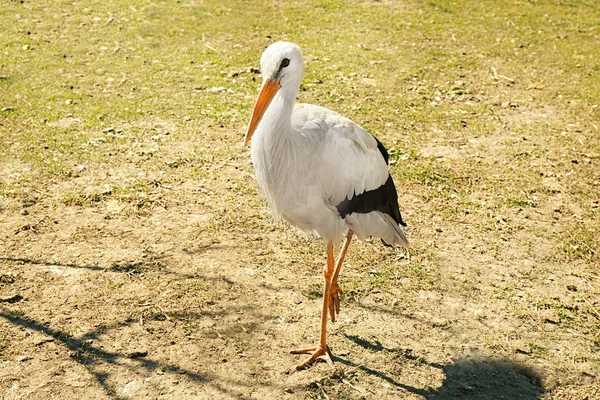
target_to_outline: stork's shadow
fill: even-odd
[[[421,396],[427,400],[537,400],[541,399],[543,392],[539,373],[532,368],[518,362],[511,360],[481,356],[467,356],[454,359],[452,363],[445,365],[429,362],[409,351],[398,349],[387,348],[379,342],[372,343],[360,337],[351,335],[345,335],[347,339],[368,350],[379,352],[391,352],[401,354],[405,358],[418,361],[432,368],[441,369],[445,375],[443,383],[440,387],[434,389],[430,387],[426,389],[414,387],[403,383],[386,374],[363,365],[356,365],[348,360],[335,357],[336,361],[346,365],[355,367],[372,376],[379,378],[396,387]]]
[[[539,400],[542,396],[539,374],[533,369],[515,361],[477,356],[458,359],[442,368],[446,376],[443,385],[425,398],[432,400],[448,400],[452,399],[475,400],[498,400],[502,399],[527,400]]]

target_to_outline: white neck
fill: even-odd
[[[253,138],[252,147],[256,145],[263,147],[267,152],[278,151],[273,147],[278,147],[289,139],[289,135],[293,134],[291,122],[292,115],[296,101],[296,97],[298,89],[294,90],[288,87],[282,87],[273,99],[271,103],[263,116],[262,120],[257,129]]]
[[[297,91],[292,90],[282,87],[273,99],[265,113],[252,139],[251,146],[251,154],[257,178],[269,202],[276,209],[276,203],[275,199],[278,185],[290,181],[285,175],[293,171],[293,168],[289,168],[297,156],[298,147],[294,145],[295,139],[298,139],[291,123]]]

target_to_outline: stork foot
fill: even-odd
[[[328,347],[320,345],[316,347],[294,350],[291,351],[292,354],[310,354],[310,357],[303,362],[295,366],[295,370],[301,370],[312,364],[312,363],[318,359],[325,360],[332,368],[334,365],[332,357],[333,357]]]
[[[339,295],[343,294],[343,291],[336,281],[331,283],[330,296],[328,300],[328,308],[330,317],[332,322],[335,322],[336,314],[339,314],[340,306]]]

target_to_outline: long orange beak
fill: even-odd
[[[271,79],[267,78],[264,82],[255,105],[244,141],[244,146],[246,146],[250,140],[263,116],[275,95],[281,87],[279,78],[272,81]]]

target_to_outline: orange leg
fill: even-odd
[[[333,251],[333,243],[331,242],[327,244],[327,265],[324,269],[324,274],[325,284],[323,296],[323,302],[321,320],[320,338],[317,347],[295,350],[290,353],[295,354],[311,354],[309,358],[296,366],[296,370],[300,370],[313,363],[316,359],[321,358],[326,360],[329,364],[333,366],[331,355],[326,343],[326,336],[327,314],[328,307],[330,296],[331,283],[334,266]]]
[[[345,242],[338,258],[336,268],[331,279],[331,283],[330,294],[328,302],[329,315],[333,323],[335,320],[336,314],[339,314],[340,307],[339,304],[339,295],[344,293],[338,284],[338,277],[345,257],[354,233],[351,231],[349,231]]]

